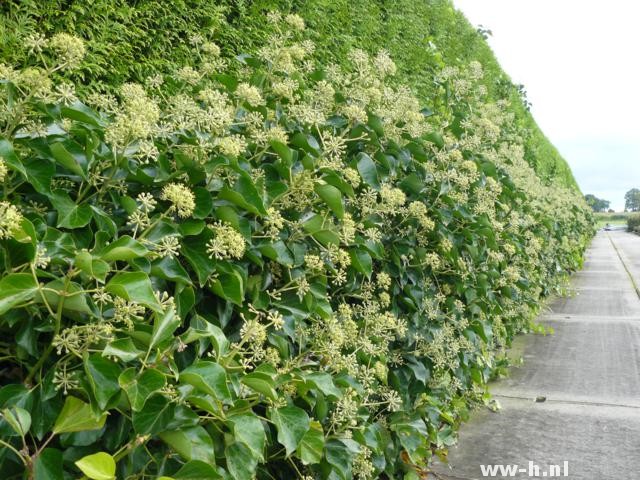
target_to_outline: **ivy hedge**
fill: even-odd
[[[89,52],[80,68],[70,75],[85,89],[104,88],[112,91],[126,81],[140,82],[157,72],[170,73],[179,65],[193,65],[199,60],[191,54],[191,39],[203,35],[216,42],[229,57],[257,50],[274,30],[264,19],[267,11],[274,9],[299,13],[310,27],[318,59],[324,63],[348,64],[348,51],[357,47],[375,55],[381,47],[388,50],[398,66],[398,79],[411,87],[425,104],[437,111],[435,90],[439,87],[432,81],[433,75],[445,65],[463,67],[473,61],[482,63],[487,73],[488,96],[495,101],[504,98],[512,100],[508,110],[514,113],[524,138],[525,158],[541,177],[578,188],[568,165],[539,129],[525,106],[526,96],[521,85],[514,85],[502,70],[485,41],[488,30],[473,28],[463,15],[455,10],[450,0],[395,0],[221,0],[214,2],[206,0],[183,0],[168,2],[159,0],[65,0],[5,0],[0,7],[0,53],[5,62],[17,65],[29,60],[21,46],[24,37],[30,34],[74,33],[87,41]]]
[[[322,479],[423,478],[434,455],[445,456],[471,406],[490,403],[485,383],[503,366],[503,353],[516,333],[526,330],[543,302],[579,264],[594,227],[590,212],[577,190],[539,177],[526,159],[527,133],[512,108],[511,95],[499,99],[489,86],[493,80],[480,63],[434,67],[429,106],[399,79],[398,67],[388,53],[352,49],[339,64],[330,63],[301,16],[271,12],[262,22],[270,33],[259,46],[233,57],[205,35],[193,35],[188,63],[100,93],[72,84],[93,54],[79,37],[65,33],[25,36],[20,63],[0,65],[0,183],[0,446],[2,479],[128,478],[195,479]]]

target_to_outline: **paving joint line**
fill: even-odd
[[[535,397],[526,397],[514,395],[509,395],[494,393],[491,395],[494,397],[506,398],[520,400],[526,400],[532,403],[558,403],[573,404],[589,406],[618,407],[623,408],[640,409],[640,405],[631,405],[615,403],[597,402],[563,399],[546,399],[542,402],[536,402]]]
[[[607,233],[607,236],[616,253],[626,272],[628,276],[639,299],[640,299],[640,290],[637,285],[631,273],[623,259],[617,247],[614,242],[609,233]]]

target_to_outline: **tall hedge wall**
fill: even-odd
[[[519,90],[502,70],[484,39],[459,11],[454,9],[450,0],[402,0],[392,1],[370,0],[261,0],[233,1],[181,0],[168,2],[159,0],[94,0],[90,1],[54,0],[43,2],[35,0],[7,0],[0,5],[3,22],[0,27],[1,56],[11,63],[21,60],[21,39],[29,32],[73,32],[87,40],[90,53],[78,76],[91,86],[98,82],[111,88],[126,81],[140,81],[156,71],[169,71],[176,64],[193,63],[189,40],[194,34],[208,33],[230,55],[251,51],[260,46],[272,29],[264,20],[265,12],[275,9],[300,13],[314,33],[313,38],[323,61],[344,64],[349,50],[355,47],[374,53],[382,47],[388,50],[398,66],[399,78],[413,88],[426,105],[435,108],[433,74],[443,65],[465,65],[474,60],[480,61],[487,72],[489,94],[493,99],[508,98],[512,100],[512,109],[523,128],[528,130],[525,146],[527,160],[543,178],[559,180],[562,184],[578,188],[568,165],[539,129],[530,114],[522,105]]]
[[[413,5],[325,2],[282,6],[305,14],[263,10],[268,5],[149,2],[96,2],[4,3],[6,44],[0,72],[0,479],[16,479],[323,480],[424,479],[435,456],[444,457],[472,406],[494,408],[486,383],[505,368],[505,350],[517,333],[529,330],[544,303],[579,266],[593,230],[591,214],[578,190],[542,167],[555,152],[534,128],[515,89],[507,83],[477,34],[445,3]],[[462,54],[465,41],[487,55],[485,64]],[[431,26],[433,48],[419,35],[425,18]]]

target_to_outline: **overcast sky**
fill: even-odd
[[[612,209],[623,210],[625,193],[629,188],[640,187],[640,28],[640,1],[629,0],[454,0],[454,4],[463,12],[474,26],[482,25],[494,33],[489,42],[502,66],[515,83],[523,83],[533,104],[532,111],[539,125],[570,165],[583,193],[592,193],[611,202]]]

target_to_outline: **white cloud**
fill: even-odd
[[[454,0],[454,4],[463,11],[473,25],[481,24],[494,32],[489,42],[502,66],[515,82],[524,84],[533,105],[532,111],[539,125],[568,161],[582,190],[610,200],[614,208],[622,209],[624,192],[633,186],[640,187],[640,137],[638,133],[640,105],[640,67],[637,50],[640,45],[640,30],[637,24],[640,13],[640,2],[625,0],[598,1],[594,0]]]

